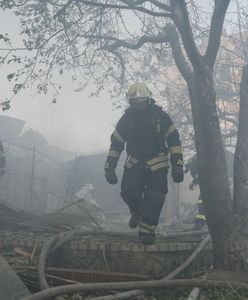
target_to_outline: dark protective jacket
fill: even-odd
[[[169,115],[158,106],[157,106],[154,101],[144,109],[140,110],[129,108],[127,109],[119,120],[115,129],[111,136],[111,144],[105,167],[105,169],[115,169],[121,153],[125,148],[127,153],[127,158],[125,166],[128,168],[141,161],[147,163],[151,170],[156,170],[163,167],[168,167],[168,152],[170,152],[170,159],[171,165],[183,164],[183,158],[179,134]]]

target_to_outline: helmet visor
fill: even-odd
[[[131,107],[137,109],[142,109],[146,107],[149,101],[149,98],[147,97],[138,97],[134,98],[129,98],[129,102]]]
[[[143,103],[148,101],[148,97],[136,97],[132,98],[129,98],[130,105],[132,102],[132,104]]]

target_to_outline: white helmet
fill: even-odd
[[[130,100],[134,100],[138,98],[150,98],[151,96],[151,92],[148,87],[147,87],[145,83],[141,82],[137,82],[131,85],[130,86],[127,93],[127,98]]]

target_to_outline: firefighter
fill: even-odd
[[[170,117],[162,108],[155,104],[155,100],[151,97],[151,93],[147,86],[141,82],[136,82],[129,87],[127,94],[127,98],[129,102],[129,108],[124,112],[111,136],[111,143],[105,166],[105,178],[109,184],[116,184],[118,180],[115,171],[121,153],[125,148],[127,153],[121,185],[121,196],[129,208],[131,216],[129,222],[129,227],[133,229],[139,226],[139,237],[141,242],[145,245],[153,244],[155,237],[155,231],[167,192],[167,177],[169,165],[168,152],[170,153],[171,174],[174,182],[178,183],[182,182],[184,177],[183,164],[183,156],[179,134]]]
[[[199,184],[198,163],[196,154],[186,163],[185,168],[185,173],[191,172],[190,173],[192,177],[192,181],[189,186],[189,190],[193,190],[195,186],[199,185]],[[200,193],[197,204],[198,208],[198,212],[195,219],[195,225],[192,230],[201,230],[205,227],[206,223],[206,217],[204,211],[203,200]],[[233,153],[229,151],[226,149],[224,149],[227,166],[228,174],[230,184],[230,186],[233,180]]]
[[[190,173],[192,177],[192,181],[189,185],[189,189],[192,190],[193,190],[195,186],[199,185],[199,179],[198,168],[198,164],[196,155],[194,155],[187,163],[185,166],[185,173],[191,172]],[[194,221],[194,225],[193,230],[202,230],[206,224],[206,217],[204,212],[203,201],[201,195],[201,193],[198,198],[197,205],[198,211]]]

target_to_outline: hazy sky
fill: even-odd
[[[50,143],[78,153],[102,152],[107,150],[109,146],[109,137],[117,120],[121,114],[121,111],[114,111],[108,95],[104,94],[98,99],[89,99],[86,92],[74,92],[75,86],[73,86],[70,80],[64,81],[62,93],[59,95],[57,104],[51,104],[51,98],[44,95],[32,96],[32,92],[28,92],[22,93],[16,97],[12,104],[12,108],[6,112],[0,112],[0,114],[6,115],[22,119],[27,122],[27,128],[30,127],[44,135]],[[18,40],[18,34],[19,26],[17,18],[10,13],[0,13],[0,28],[6,29],[2,33],[9,32],[10,37],[15,40]],[[8,96],[8,88],[10,87],[6,79],[6,71],[5,67],[0,67],[1,97]],[[202,0],[200,2],[207,6],[209,1]]]
[[[113,126],[121,112],[114,111],[107,94],[100,99],[88,99],[84,92],[76,93],[69,82],[65,84],[56,104],[51,104],[51,98],[44,95],[40,95],[32,97],[27,93],[23,93],[13,100],[11,109],[5,112],[1,112],[2,115],[7,115],[25,120],[27,123],[26,129],[30,127],[44,135],[47,140],[52,144],[81,153],[98,152],[105,151],[109,146],[109,136],[113,130]]]
[[[26,129],[30,127],[44,135],[51,144],[81,153],[98,152],[106,151],[109,147],[109,137],[117,120],[122,112],[114,110],[109,95],[103,93],[99,99],[95,98],[89,98],[87,91],[77,92],[74,91],[77,85],[73,85],[70,79],[64,81],[62,91],[58,98],[56,104],[51,104],[52,96],[38,95],[33,96],[34,91],[30,91],[22,92],[13,100],[11,110],[4,112],[0,111],[0,114],[15,117],[25,120],[27,123]],[[4,32],[9,32],[10,37],[18,40],[18,29],[19,25],[15,17],[10,13],[5,13],[0,15],[0,28],[9,28]],[[11,86],[6,79],[6,74],[12,72],[4,67],[0,67],[1,98],[9,96],[9,90]]]
[[[51,98],[42,95],[30,97],[28,93],[22,95],[14,100],[12,107],[9,111],[2,113],[2,114],[24,119],[27,123],[26,129],[31,127],[43,134],[50,143],[66,149],[75,151],[78,153],[101,152],[107,150],[109,146],[109,136],[113,130],[113,125],[118,118],[121,112],[114,112],[107,95],[100,99],[88,99],[83,92],[79,93],[74,92],[72,86],[69,84],[64,86],[64,91],[59,95],[57,104],[51,104]]]

